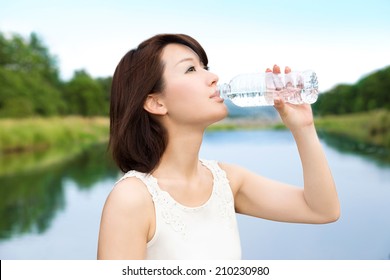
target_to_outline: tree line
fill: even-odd
[[[31,33],[27,39],[17,34],[7,36],[0,31],[0,118],[12,118],[38,116],[76,115],[87,116],[108,116],[109,104],[109,95],[112,77],[100,78],[93,78],[84,70],[75,71],[73,77],[68,81],[62,81],[56,59],[35,33]],[[313,110],[315,114],[320,115],[353,113],[382,108],[390,110],[390,66],[362,78],[354,85],[341,84],[327,92],[320,94],[317,102],[313,104]]]
[[[17,34],[7,36],[0,31],[0,118],[11,118],[39,116],[77,115],[88,116],[95,116],[108,115],[109,101],[109,94],[112,78],[93,78],[84,70],[75,71],[73,77],[68,81],[62,81],[60,78],[60,73],[56,58],[50,54],[48,48],[43,44],[41,39],[35,33],[31,33],[29,37],[25,38]]]
[[[356,83],[352,85],[342,84],[335,87],[327,92],[320,94],[317,102],[313,104],[313,111],[318,115],[329,115],[331,114],[336,115],[354,113],[369,111],[377,109],[383,109],[390,110],[390,65],[362,78]]]

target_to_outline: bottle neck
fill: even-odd
[[[228,98],[228,94],[231,92],[231,88],[229,84],[225,83],[223,84],[221,84],[217,86],[218,90],[219,93],[221,98],[226,99]]]

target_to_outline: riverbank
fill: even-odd
[[[390,111],[382,109],[383,110],[378,110],[361,113],[344,115],[335,115],[323,117],[316,117],[315,122],[317,130],[333,135],[343,137],[354,141],[385,148],[390,150]],[[210,131],[217,130],[257,129],[285,129],[284,124],[278,119],[270,119],[266,120],[260,119],[252,119],[239,118],[235,119],[227,119],[215,124],[210,127]]]
[[[75,116],[67,117],[39,118],[17,119],[0,119],[0,154],[8,154],[32,151],[43,150],[53,147],[66,147],[72,145],[77,145],[81,147],[90,145],[101,142],[108,141],[109,129],[109,119],[104,117],[99,117],[87,118]]]
[[[83,147],[102,142],[107,142],[109,133],[109,119],[104,117],[97,117],[89,118],[73,116],[67,117],[40,118],[18,119],[4,119],[0,120],[0,154],[5,154],[20,153],[30,151],[43,150],[53,147],[66,147],[72,145],[76,145]],[[327,133],[341,136],[358,141],[383,147],[390,150],[390,111],[384,110],[377,110],[364,113],[323,117],[315,119],[316,126],[319,131],[323,131]],[[284,128],[279,119],[236,118],[232,119],[228,118],[209,127],[208,131],[225,130],[252,129],[280,129]]]
[[[369,111],[370,112],[343,115],[320,117],[322,118],[316,118],[315,122],[318,130],[331,134],[340,136],[363,143],[390,149],[390,111],[382,109],[381,110]]]

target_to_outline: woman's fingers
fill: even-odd
[[[291,73],[291,68],[287,66],[285,67],[284,71],[285,75],[284,78],[284,82],[283,80],[279,74],[281,74],[281,70],[279,66],[275,64],[272,69],[268,68],[266,69],[266,73],[268,73],[267,77],[266,75],[266,80],[267,88],[279,91],[285,88],[286,87],[290,87],[294,85],[293,78],[292,80]]]
[[[273,73],[276,74],[280,74],[281,73],[280,68],[279,66],[275,64],[273,67]]]
[[[284,88],[284,84],[279,74],[281,73],[280,68],[279,66],[275,64],[273,67],[273,82],[275,86],[276,91],[279,91]]]
[[[265,72],[273,72],[275,74],[279,74],[281,73],[280,68],[279,66],[275,64],[276,65],[274,65],[272,70],[269,68],[267,68]],[[291,68],[287,66],[286,65],[284,73],[287,74],[291,72]]]
[[[295,86],[294,85],[293,76],[292,78],[291,68],[287,66],[285,68],[285,86],[286,88],[291,87]]]

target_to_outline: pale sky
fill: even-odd
[[[136,47],[140,42],[158,33],[185,33],[197,39],[208,53],[210,70],[220,76],[220,82],[227,82],[234,76],[241,73],[262,71],[276,63],[283,67],[287,65],[296,70],[312,69],[317,72],[321,91],[325,91],[340,83],[354,83],[363,76],[386,66],[390,65],[390,0],[353,1],[333,0],[318,1],[308,0],[238,0],[234,1],[210,0],[187,1],[183,0],[126,0],[112,0],[108,1],[92,0],[64,0],[0,0],[0,31],[6,34],[15,33],[27,36],[32,32],[36,32],[48,48],[51,54],[57,57],[61,75],[64,80],[71,78],[75,70],[84,69],[94,77],[112,76],[116,66],[122,56],[129,50]]]

